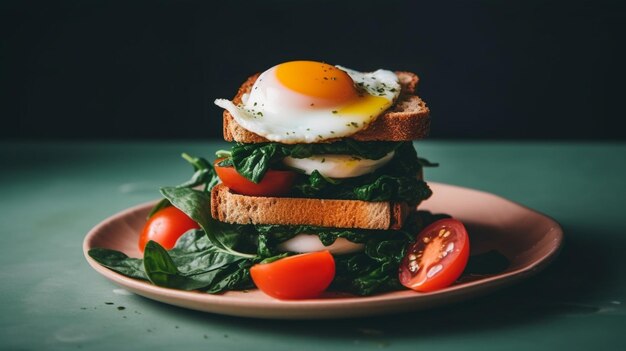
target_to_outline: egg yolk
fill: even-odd
[[[350,101],[358,98],[358,94],[352,79],[347,73],[331,65],[319,62],[311,61],[292,61],[276,66],[276,76],[279,82],[287,88],[291,90],[302,94],[311,97],[312,101],[319,102],[325,105],[336,105]]]
[[[338,109],[337,112],[340,115],[354,115],[369,116],[370,119],[380,114],[389,107],[390,101],[384,97],[368,95],[363,95],[365,96],[359,97],[357,101],[351,102]]]

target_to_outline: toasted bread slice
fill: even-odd
[[[429,110],[425,102],[417,96],[413,95],[419,79],[415,74],[408,72],[396,72],[402,88],[401,94],[394,105],[365,129],[349,137],[358,141],[407,141],[425,138],[428,134],[430,127]],[[223,114],[223,129],[224,139],[229,142],[252,143],[269,142],[265,138],[243,128],[237,123],[229,112],[225,110]],[[242,96],[250,91],[259,74],[255,74],[247,79],[239,89],[232,101],[236,104],[241,103]]]
[[[300,198],[266,197],[249,196],[232,193],[229,188],[222,184],[218,184],[211,191],[211,214],[213,218],[223,222],[244,224],[306,225],[337,228],[388,229],[400,229],[409,213],[411,208],[405,203],[381,202],[370,202],[355,200],[339,200]]]

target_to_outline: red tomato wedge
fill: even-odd
[[[224,167],[217,165],[222,159],[217,159],[214,164],[215,170],[222,183],[235,192],[243,195],[260,196],[278,196],[287,194],[290,190],[296,175],[293,171],[268,170],[258,184],[251,181],[238,173],[234,167]]]
[[[329,251],[316,252],[306,253],[288,257],[269,263],[253,265],[250,270],[251,277],[256,286],[262,291],[268,295],[278,299],[308,299],[318,297],[322,292],[326,290],[334,278],[335,274],[335,262],[333,257]]]
[[[156,242],[168,250],[172,249],[175,246],[177,239],[190,229],[200,229],[199,225],[177,208],[173,206],[168,206],[158,211],[146,222],[139,239],[139,250],[143,253],[145,245],[151,240]]]
[[[428,226],[419,233],[415,242],[409,247],[405,256],[400,265],[399,272],[399,280],[405,287],[422,292],[429,292],[444,288],[450,285],[459,278],[466,266],[469,258],[469,240],[467,232],[464,226],[460,221],[453,219],[441,219]]]

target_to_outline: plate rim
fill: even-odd
[[[148,282],[128,277],[102,266],[88,255],[89,249],[94,247],[90,244],[107,226],[149,206],[153,206],[158,200],[149,201],[129,207],[106,218],[88,231],[82,242],[83,254],[90,266],[106,279],[135,293],[144,297],[170,304],[200,311],[255,318],[300,319],[326,319],[377,315],[397,312],[410,309],[389,308],[377,311],[381,304],[401,304],[418,299],[424,302],[439,298],[442,294],[450,295],[450,300],[436,302],[426,307],[421,306],[412,310],[434,307],[454,301],[464,300],[464,292],[471,292],[467,298],[472,298],[514,283],[539,272],[553,261],[561,250],[564,238],[563,230],[560,224],[552,217],[519,203],[486,191],[438,182],[428,182],[436,187],[444,187],[456,190],[467,191],[505,201],[542,217],[550,222],[550,229],[544,233],[544,237],[549,234],[555,235],[555,245],[539,258],[523,267],[486,278],[457,285],[433,292],[426,293],[408,292],[412,294],[386,296],[390,293],[363,296],[289,301],[272,299],[264,300],[244,300],[240,298],[221,294],[212,294],[196,291],[187,291],[156,286]],[[364,305],[373,310],[369,311],[363,309],[344,317],[331,315],[307,315],[309,311],[323,307],[335,308],[348,303],[357,310]],[[234,303],[240,308],[247,311],[227,311],[227,307]],[[494,288],[487,291],[477,291],[488,281]],[[199,308],[191,306],[190,303],[202,303],[211,308]],[[170,302],[164,301],[158,297],[168,299],[173,298],[182,301]],[[268,315],[266,309],[271,309],[274,313]],[[280,315],[286,313],[290,315]]]

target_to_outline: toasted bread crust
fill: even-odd
[[[222,222],[244,224],[306,225],[339,228],[383,229],[400,229],[409,213],[411,208],[405,203],[381,202],[370,202],[355,200],[337,200],[302,198],[261,197],[236,194],[223,184],[218,184],[211,191],[211,214],[213,218]]]
[[[413,94],[419,81],[418,76],[410,72],[396,72],[402,88],[402,93],[392,108],[379,117],[365,129],[349,137],[358,141],[407,141],[425,138],[428,134],[430,127],[430,121],[429,110],[425,102]],[[229,142],[252,143],[268,142],[269,140],[245,129],[237,123],[229,112],[225,110],[223,114],[223,129],[224,139]],[[259,74],[257,73],[249,78],[242,84],[233,100],[235,104],[241,103],[242,96],[250,91]],[[329,142],[335,140],[325,140]]]

